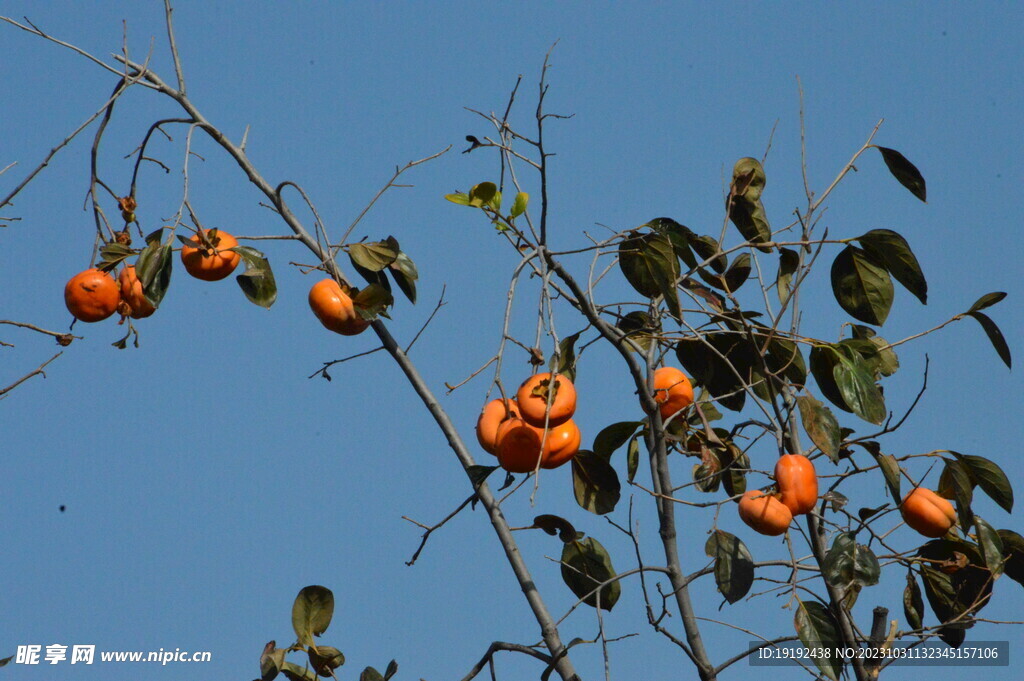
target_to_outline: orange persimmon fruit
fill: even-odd
[[[67,309],[78,320],[90,323],[101,321],[111,316],[116,311],[120,297],[117,283],[109,274],[93,267],[75,275],[66,284],[64,294]]]
[[[191,276],[204,281],[217,281],[225,278],[231,274],[237,266],[242,257],[236,252],[227,250],[238,246],[237,240],[230,234],[222,230],[217,230],[215,234],[211,234],[211,230],[206,229],[202,231],[207,238],[213,241],[213,249],[206,248],[196,235],[190,239],[189,244],[183,245],[181,252],[181,260],[186,270]]]
[[[316,282],[308,294],[308,301],[312,310],[324,327],[341,335],[352,336],[363,332],[371,323],[367,320],[363,319],[355,308],[351,298],[332,277]]]
[[[691,405],[693,401],[693,389],[689,378],[678,368],[665,366],[658,368],[653,374],[654,397],[659,406],[659,410],[664,421]]]
[[[929,538],[938,538],[944,536],[953,526],[957,518],[955,510],[950,502],[929,489],[921,487],[917,487],[910,491],[904,498],[900,508],[901,513],[906,524],[922,535]]]
[[[517,392],[516,398],[522,418],[532,425],[544,428],[548,404],[549,394],[551,398],[550,412],[547,421],[549,427],[559,425],[569,420],[575,412],[577,397],[575,388],[571,380],[565,375],[554,376],[546,372],[533,375],[524,381]]]
[[[792,521],[792,515],[788,507],[781,502],[775,495],[767,494],[758,490],[748,490],[739,501],[738,509],[740,517],[745,523],[759,533],[770,536],[777,536],[785,533]]]
[[[155,308],[145,297],[141,280],[137,276],[135,266],[130,265],[123,268],[118,278],[121,299],[126,303],[129,309],[128,316],[138,319],[147,317],[155,313]]]
[[[476,427],[477,438],[480,445],[485,451],[493,455],[497,455],[497,433],[500,425],[508,418],[519,418],[518,406],[513,398],[503,400],[499,398],[492,400],[485,405],[478,419]]]
[[[808,513],[814,508],[818,497],[818,481],[813,463],[806,457],[801,455],[787,454],[780,457],[775,467],[775,477],[781,497],[781,501],[790,511],[794,516]]]

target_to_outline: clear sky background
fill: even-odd
[[[940,324],[990,290],[1010,293],[991,313],[1022,362],[1020,248],[1022,10],[1015,3],[644,3],[180,3],[174,17],[190,95],[207,118],[236,141],[249,125],[248,154],[271,184],[288,179],[304,186],[335,236],[353,220],[398,165],[454,145],[449,154],[403,178],[416,186],[388,193],[354,232],[374,240],[395,235],[420,268],[420,303],[398,300],[390,327],[401,343],[413,338],[447,285],[446,305],[413,350],[413,359],[469,441],[490,373],[446,397],[443,382],[457,383],[485,362],[496,348],[514,254],[477,214],[444,201],[443,194],[498,176],[496,157],[461,153],[464,135],[492,133],[467,107],[502,111],[518,74],[524,77],[512,123],[529,133],[540,66],[554,40],[548,111],[576,116],[549,126],[552,245],[581,248],[586,240],[667,215],[702,233],[719,234],[723,189],[736,158],[762,155],[775,125],[764,204],[775,226],[805,203],[800,172],[798,75],[804,87],[809,181],[820,192],[884,117],[876,142],[906,153],[927,178],[929,203],[918,202],[889,176],[878,154],[869,153],[831,198],[824,222],[834,236],[852,237],[874,228],[893,228],[908,238],[929,280],[927,307],[900,288],[882,335],[893,341]],[[112,349],[122,331],[114,321],[75,327],[86,338],[0,403],[0,575],[0,657],[22,644],[96,644],[100,650],[210,650],[210,665],[9,666],[0,673],[18,679],[182,681],[256,677],[264,642],[291,643],[290,607],[298,589],[323,584],[337,597],[334,621],[323,641],[347,654],[342,679],[397,658],[400,679],[460,679],[494,639],[532,644],[540,635],[482,512],[465,512],[432,537],[416,566],[406,567],[421,534],[403,515],[431,525],[457,506],[470,491],[456,460],[395,365],[382,353],[335,367],[333,382],[307,379],[323,362],[374,348],[373,334],[346,339],[323,330],[305,303],[311,280],[288,263],[311,260],[298,244],[262,242],[278,276],[279,300],[269,312],[248,303],[231,280],[208,285],[177,270],[160,312],[140,323],[141,349]],[[972,319],[900,348],[901,371],[885,383],[888,406],[902,415],[921,385],[925,354],[931,359],[927,393],[903,430],[882,442],[895,455],[950,449],[994,459],[1023,491],[1020,369],[1006,370]],[[3,215],[22,219],[0,229],[0,317],[63,331],[70,320],[61,298],[64,281],[88,265],[94,226],[82,203],[88,188],[91,130],[61,153]],[[0,24],[0,166],[19,163],[0,178],[1,196],[105,101],[116,80],[69,50]],[[132,57],[141,61],[153,43],[152,67],[173,80],[159,2],[8,2],[0,9],[100,56],[120,51],[124,18]],[[197,135],[190,196],[203,222],[243,236],[281,234],[286,229],[222,152]],[[678,650],[647,627],[638,582],[628,580],[618,607],[604,619],[609,637],[641,633],[610,646],[612,678],[689,679],[693,669]],[[578,419],[587,445],[605,424],[641,416],[625,370],[597,345],[580,360]],[[504,505],[512,526],[526,526],[539,513],[560,514],[606,545],[620,571],[634,567],[631,544],[609,524],[574,504],[569,467],[544,475],[535,507],[522,491]],[[173,105],[140,88],[121,98],[104,141],[100,175],[118,192],[127,192],[131,154],[152,120],[179,115]],[[148,232],[174,213],[180,201],[183,130],[150,148],[173,172],[146,165],[140,181],[138,215]],[[698,614],[777,636],[792,632],[792,613],[773,595],[723,608],[709,578],[693,587]],[[560,542],[537,531],[516,536],[550,609],[559,617],[576,600],[558,577]],[[2,326],[0,384],[9,384],[57,352],[49,338]],[[804,302],[806,333],[836,339],[845,316],[831,296],[825,265]],[[872,607],[883,604],[902,625],[903,570],[894,566],[860,596],[855,615],[867,629]],[[711,512],[680,512],[684,569],[700,569]],[[1020,677],[1021,628],[978,625],[971,640],[1011,640],[1013,667],[983,670],[990,680]],[[633,493],[645,550],[658,556],[657,527],[644,492],[627,489],[614,518],[621,523]],[[786,558],[781,541],[754,536],[726,507],[718,524],[744,538],[757,559]],[[1021,620],[1024,591],[1004,576],[984,617]],[[718,663],[745,647],[749,636],[706,622],[702,630]],[[518,299],[514,332],[530,340],[537,284],[528,281]],[[583,607],[563,624],[563,640],[597,635],[594,611]],[[885,503],[880,475],[848,489],[854,508]],[[506,655],[498,659],[499,679],[536,678],[536,662]],[[584,679],[603,675],[599,647],[584,646],[573,657]],[[1024,528],[980,494],[974,508],[995,527]],[[943,667],[894,671],[901,678],[960,678],[965,670]],[[529,369],[512,353],[503,380],[516,386]],[[598,291],[605,301],[630,295],[618,281]],[[563,334],[583,326],[569,310],[557,318]],[[903,528],[892,539],[906,549],[921,539]],[[752,451],[753,462],[769,469],[774,452]],[[737,679],[750,672],[744,662],[722,676]],[[676,477],[685,480],[691,461],[678,461]],[[863,430],[866,424],[841,413],[842,423]],[[568,261],[581,274],[588,260]]]

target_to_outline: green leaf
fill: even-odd
[[[387,681],[391,678],[397,673],[398,669],[398,665],[395,660],[391,660],[388,665],[385,672],[384,677],[384,681]]]
[[[1005,292],[991,292],[980,297],[970,308],[966,313],[976,312],[995,305],[1005,299],[1007,295]]]
[[[143,293],[147,300],[154,308],[158,308],[164,297],[169,287],[173,267],[172,246],[173,241],[169,240],[166,244],[161,244],[162,228],[147,236],[147,245],[140,254],[135,265],[136,273],[143,287]]]
[[[874,330],[869,327],[854,324],[852,325],[853,339],[843,339],[839,344],[853,348],[863,357],[870,366],[876,380],[882,376],[891,376],[898,370],[899,366],[898,356],[885,339],[875,334]]]
[[[923,622],[924,605],[920,588],[915,579],[913,571],[908,569],[906,578],[907,584],[904,590],[903,599],[904,613],[907,620],[908,624],[912,630],[917,630],[922,628]]]
[[[743,598],[749,591],[754,579],[754,564],[751,554],[743,542],[733,534],[716,529],[708,539],[705,545],[705,553],[715,560],[714,571],[716,583],[720,592],[730,604],[735,603]]]
[[[999,529],[997,533],[1003,545],[1003,551],[1006,558],[1004,565],[1004,573],[1011,579],[1024,586],[1024,537],[1017,533],[1006,529]]]
[[[283,665],[286,652],[285,649],[276,649],[276,641],[270,641],[266,645],[260,659],[260,665],[261,681],[273,681],[279,674]]]
[[[785,306],[792,292],[792,279],[799,265],[799,255],[796,251],[783,247],[780,250],[780,257],[779,268],[776,283],[777,294],[782,305]]]
[[[745,157],[738,160],[734,165],[730,190],[734,196],[740,196],[752,201],[757,201],[761,196],[766,185],[766,175],[761,162],[752,157]]]
[[[643,433],[635,435],[630,441],[627,451],[627,480],[632,483],[638,470],[639,462],[639,439]]]
[[[570,522],[559,516],[547,514],[542,514],[534,518],[533,526],[552,536],[558,535],[560,539],[563,543],[569,543],[577,540],[579,535],[574,527]]]
[[[927,304],[927,283],[919,263],[906,240],[897,232],[886,229],[874,229],[857,238],[862,247],[876,262],[883,264],[889,273],[924,304]]]
[[[670,218],[662,217],[650,221],[644,225],[668,238],[672,244],[677,256],[691,269],[697,267],[697,262],[691,249],[690,240],[696,237],[692,230]]]
[[[396,261],[400,251],[391,244],[385,241],[375,242],[353,243],[347,247],[349,255],[353,262],[363,268],[372,272],[380,272]]]
[[[811,652],[825,648],[838,649],[843,645],[838,632],[838,628],[832,616],[826,608],[818,602],[812,601],[805,602],[798,599],[799,606],[795,614],[794,623],[799,638],[806,648]],[[832,656],[826,657],[820,653],[812,657],[815,664],[825,675],[835,681],[838,677],[842,669],[842,660]]]
[[[109,272],[122,262],[133,254],[132,248],[114,241],[104,243],[99,252],[100,260],[95,266],[101,270]]]
[[[732,497],[742,494],[747,490],[746,474],[750,467],[749,458],[736,444],[730,441],[727,445],[722,461],[722,482],[727,494]]]
[[[237,252],[246,263],[246,270],[241,274],[236,276],[236,281],[249,301],[255,304],[268,309],[273,305],[277,297],[277,290],[275,278],[269,263],[263,253],[249,246],[237,246],[227,250]]]
[[[529,200],[529,194],[525,192],[520,192],[516,195],[511,212],[511,217],[514,218],[518,217],[526,212]]]
[[[973,519],[977,532],[978,544],[985,564],[991,572],[994,580],[1003,574],[1004,560],[1004,546],[998,533],[985,521],[979,516],[975,515]]]
[[[679,275],[679,263],[671,243],[667,238],[657,233],[639,234],[634,232],[632,236],[622,241],[619,246],[619,265],[626,279],[637,292],[650,299],[662,294],[670,313],[678,320],[682,319],[675,282]]]
[[[951,452],[959,461],[966,465],[971,477],[972,482],[976,483],[989,497],[1010,514],[1012,510],[1014,500],[1012,487],[1006,475],[998,465],[986,458],[974,455],[965,455],[955,452]]]
[[[307,648],[307,653],[309,661],[309,666],[315,671],[318,676],[325,677],[333,677],[332,671],[342,666],[345,662],[345,657],[337,648],[322,645],[315,647],[311,646]]]
[[[593,536],[563,545],[561,573],[563,580],[576,596],[586,604],[596,608],[599,602],[602,609],[611,611],[619,598],[621,590],[620,581],[608,583],[595,593],[591,593],[601,585],[616,576],[610,556],[604,547]]]
[[[848,245],[834,260],[831,270],[831,279],[834,296],[844,310],[857,320],[879,326],[884,324],[893,303],[894,291],[891,279],[886,269],[864,250]]]
[[[835,379],[834,370],[838,363],[841,349],[832,344],[813,345],[810,354],[810,364],[811,372],[823,396],[834,405],[847,412],[853,411],[843,398]]]
[[[902,500],[900,486],[901,484],[900,471],[898,463],[893,455],[879,453],[875,458],[883,474],[888,489],[893,498],[896,505],[900,504]]]
[[[280,670],[290,681],[319,681],[315,672],[307,667],[301,667],[289,661],[284,661]]]
[[[394,303],[393,295],[383,287],[376,284],[370,284],[358,291],[352,299],[354,308],[365,320],[372,321],[386,313],[386,309]]]
[[[464,193],[454,193],[445,195],[445,198],[449,201],[458,205],[469,206],[470,204],[470,200],[468,194]]]
[[[1012,359],[1010,351],[1005,339],[1001,331],[994,321],[986,315],[977,311],[966,313],[977,320],[982,327],[999,356],[1008,368],[1012,368]]]
[[[838,421],[829,409],[809,393],[796,399],[804,428],[814,444],[834,463],[838,463],[838,454],[840,441]]]
[[[314,645],[313,636],[318,636],[324,633],[330,625],[334,610],[334,596],[330,589],[316,584],[302,588],[293,603],[292,616],[292,624],[300,645],[307,646]]]
[[[383,675],[373,667],[367,667],[360,673],[359,681],[385,681]]]
[[[600,431],[594,441],[593,450],[595,455],[608,459],[620,447],[626,443],[643,423],[638,421],[625,421],[611,424]]]
[[[919,170],[899,152],[893,149],[877,146],[876,148],[881,152],[884,162],[893,176],[915,196],[926,203],[926,183]]]
[[[403,252],[399,252],[394,262],[388,266],[388,270],[404,294],[411,303],[415,304],[417,299],[416,282],[418,279],[418,270],[415,264],[409,256]]]
[[[560,340],[558,353],[552,356],[550,363],[550,367],[551,371],[559,375],[564,375],[571,381],[575,381],[576,374],[575,370],[576,366],[576,361],[575,344],[579,337],[581,332],[577,332]]]
[[[607,514],[614,509],[620,498],[621,485],[616,472],[605,457],[600,456],[589,450],[581,450],[571,460],[574,494],[579,507],[599,515]]]
[[[882,394],[859,355],[852,356],[837,351],[838,362],[833,366],[833,378],[843,400],[853,412],[868,422],[879,425],[884,421],[887,413]]]
[[[726,408],[737,411],[742,410],[746,396],[742,376],[749,376],[752,369],[758,361],[754,350],[742,335],[722,331],[706,334],[702,337],[689,337],[681,339],[676,345],[677,357],[694,384],[704,386],[708,393]]]
[[[474,186],[470,191],[468,197],[468,205],[476,207],[482,207],[486,205],[490,205],[498,193],[497,186],[491,182],[484,182]]]

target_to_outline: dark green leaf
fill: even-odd
[[[863,358],[855,354],[849,355],[838,351],[837,355],[838,361],[833,368],[833,378],[845,404],[849,406],[853,412],[868,422],[878,425],[884,421],[887,413],[882,394],[865,365]]]
[[[935,562],[958,563],[956,553],[966,555],[969,565],[950,574],[923,563],[921,570],[925,593],[933,611],[941,623],[948,623],[956,618],[957,622],[939,630],[939,636],[951,646],[958,647],[965,637],[965,630],[973,624],[963,619],[964,614],[974,614],[986,605],[991,594],[992,584],[991,576],[976,545],[968,542],[940,539],[930,541],[920,547],[916,556]]]
[[[799,265],[799,255],[796,251],[783,247],[780,250],[780,260],[778,273],[776,282],[777,294],[782,305],[785,306],[791,294],[792,278]]]
[[[593,450],[596,455],[608,459],[620,447],[628,441],[643,423],[636,421],[626,421],[612,424],[606,427],[599,432],[594,441]]]
[[[691,269],[696,267],[697,263],[690,246],[690,239],[696,236],[690,229],[670,218],[662,218],[653,219],[645,225],[668,238],[672,244],[677,256]]]
[[[398,667],[396,660],[391,660],[388,665],[385,672],[384,677],[384,681],[387,681],[391,678],[397,673]]]
[[[550,369],[557,374],[564,375],[571,381],[575,381],[576,374],[575,370],[576,366],[576,361],[575,344],[579,337],[581,332],[577,332],[560,340],[558,353],[552,356],[550,364]]]
[[[729,215],[730,219],[744,238],[763,252],[770,252],[771,248],[760,244],[771,241],[771,229],[761,201],[757,200],[752,201],[740,196],[731,197],[731,203],[729,207]]]
[[[132,248],[113,241],[104,244],[99,251],[100,258],[100,262],[96,263],[96,267],[104,271],[109,271],[113,269],[120,263],[133,254]]]
[[[876,229],[868,232],[857,239],[866,252],[877,262],[883,264],[889,273],[924,304],[927,304],[927,283],[919,263],[906,240],[897,232],[886,229]]]
[[[810,353],[810,364],[811,372],[823,396],[834,405],[847,412],[853,411],[843,398],[835,379],[834,370],[838,363],[839,352],[836,345],[824,344],[813,346]]]
[[[348,245],[348,252],[351,259],[354,263],[369,271],[378,272],[383,270],[393,263],[397,259],[399,252],[393,245],[385,241],[375,242],[355,243]]]
[[[881,152],[884,162],[893,176],[915,196],[926,203],[926,185],[925,180],[917,168],[899,152],[893,149],[878,146],[877,149]]]
[[[681,316],[676,286],[676,281],[679,276],[679,262],[669,239],[657,233],[635,234],[621,242],[619,248],[619,265],[626,279],[637,292],[646,297],[653,298],[659,295],[663,296],[670,313],[679,321]]]
[[[325,632],[329,626],[334,612],[334,600],[333,593],[328,589],[322,586],[313,585],[302,588],[294,602],[292,612],[292,624],[300,644],[304,646],[314,645],[313,636],[318,636]]]
[[[908,569],[906,578],[907,584],[904,591],[903,598],[904,613],[909,626],[913,630],[921,629],[923,625],[922,620],[923,620],[924,606],[921,591],[912,571]]]
[[[688,236],[688,240],[689,244],[692,249],[702,261],[708,261],[712,269],[719,274],[724,273],[727,265],[727,257],[721,254],[721,250],[717,240],[709,236],[701,235],[697,235],[691,232]]]
[[[705,554],[715,559],[714,572],[718,589],[730,604],[735,603],[744,597],[749,591],[754,579],[754,565],[752,557],[744,543],[736,536],[721,530],[715,530],[708,539],[705,545]]]
[[[722,462],[722,482],[728,495],[732,497],[742,494],[746,491],[746,474],[750,467],[749,458],[739,447],[730,441],[726,447]]]
[[[599,515],[613,511],[620,498],[620,483],[617,474],[605,458],[587,450],[580,450],[572,460],[573,485],[576,501],[584,509]]]
[[[383,675],[373,667],[367,667],[360,673],[359,681],[384,681]]]
[[[860,586],[870,586],[878,583],[880,572],[880,566],[876,556],[867,546],[857,544],[852,533],[844,532],[837,535],[822,564],[823,575],[830,584],[839,587],[846,587],[854,583]]]
[[[524,192],[520,192],[516,195],[511,212],[511,217],[515,218],[521,215],[526,211],[529,199],[529,194]]]
[[[703,461],[701,464],[694,464],[692,473],[696,488],[702,492],[708,493],[715,492],[719,489],[721,481],[720,471],[722,467],[718,457],[717,453],[709,448],[704,448],[702,457]]]
[[[474,487],[474,488],[484,481],[498,466],[474,465],[467,468],[467,472]]]
[[[894,500],[895,504],[899,505],[902,500],[900,488],[901,481],[899,465],[894,456],[887,454],[879,454],[875,457],[883,474],[888,489]]]
[[[246,270],[241,274],[236,276],[236,280],[249,301],[262,307],[269,309],[277,299],[277,290],[275,278],[269,263],[263,253],[251,247],[245,246],[237,246],[227,250],[237,252],[246,263]]]
[[[1004,292],[992,292],[982,296],[969,308],[968,313],[982,310],[992,306],[1002,301],[1008,295]]]
[[[858,509],[858,520],[865,521],[877,514],[889,506],[887,503],[880,506],[872,508],[863,507]]]
[[[657,331],[651,326],[649,315],[638,310],[627,314],[618,321],[617,328],[625,334],[628,341],[628,345],[633,351],[646,354],[652,342],[652,334]]]
[[[885,321],[893,303],[894,291],[891,279],[885,268],[864,250],[848,245],[836,258],[831,268],[831,279],[834,296],[844,310],[859,321],[881,326]]]
[[[838,422],[830,410],[809,393],[797,398],[798,406],[804,428],[814,444],[834,462],[838,464],[838,452],[840,443]]]
[[[682,338],[676,345],[677,357],[694,383],[703,387],[726,408],[738,411],[744,406],[746,394],[741,376],[748,376],[758,360],[754,350],[746,339],[738,334],[723,332],[715,332],[699,337]]]
[[[869,366],[876,379],[882,376],[889,376],[895,373],[899,367],[898,357],[885,339],[875,334],[874,330],[869,327],[851,324],[854,338],[841,340],[839,345],[847,346],[855,350],[862,356]]]
[[[615,577],[616,573],[609,554],[601,544],[591,536],[583,540],[570,543],[564,545],[561,560],[561,572],[563,580],[576,596],[595,609],[600,601],[600,608],[611,611],[619,598],[621,589],[620,582],[616,580],[594,592],[602,584]]]
[[[951,452],[957,459],[967,466],[972,482],[976,483],[989,497],[1009,513],[1012,509],[1014,500],[1012,487],[1006,475],[998,465],[986,458],[974,455],[965,455],[955,452]]]
[[[576,541],[578,537],[577,532],[572,524],[563,518],[555,515],[545,514],[534,517],[533,526],[544,531],[549,535],[553,536],[558,535],[561,541],[565,543]]]
[[[1006,561],[1004,565],[1004,571],[1007,576],[1024,586],[1024,537],[1017,533],[1006,529],[999,529],[997,533],[1003,545],[1004,554],[1006,557]]]
[[[1003,573],[1004,547],[1000,536],[990,525],[979,516],[974,515],[974,524],[977,531],[978,544],[985,564],[991,572],[994,580]]]
[[[986,315],[980,312],[974,311],[967,314],[977,320],[982,327],[999,356],[1008,368],[1012,368],[1012,359],[1009,347],[1001,331],[994,321]]]
[[[759,200],[766,184],[766,175],[761,162],[752,157],[745,157],[740,159],[734,164],[730,192],[735,196],[740,196],[752,201]]]
[[[147,300],[154,308],[158,308],[164,297],[169,286],[173,267],[172,244],[170,240],[165,244],[161,244],[162,229],[147,236],[147,245],[140,254],[135,266],[137,275],[143,287],[143,292]],[[152,241],[149,237],[155,237]]]
[[[946,460],[939,482],[939,494],[947,498],[955,499],[957,503],[957,511],[961,526],[966,531],[972,523],[973,515],[971,508],[974,484],[967,466],[958,460]]]
[[[805,602],[798,600],[799,606],[795,615],[794,624],[800,640],[808,650],[812,651],[816,649],[827,648],[835,649],[843,646],[838,632],[838,628],[832,616],[826,608],[818,602],[812,601]],[[817,667],[828,677],[836,681],[842,669],[842,660],[832,656],[827,657],[820,653],[811,657]]]
[[[415,304],[417,299],[416,282],[418,279],[418,271],[414,262],[403,252],[399,252],[394,262],[389,265],[388,270],[402,291],[410,302]]]
[[[749,253],[742,253],[734,259],[722,277],[726,290],[730,292],[735,292],[747,281],[750,276],[752,270],[751,259]]]

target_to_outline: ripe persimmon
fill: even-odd
[[[579,450],[581,436],[578,426],[572,420],[548,429],[546,438],[543,429],[533,425],[521,418],[514,418],[504,421],[499,427],[497,433],[497,454],[500,464],[505,470],[515,473],[525,473],[534,471],[540,460],[540,467],[549,469],[558,467],[571,460]]]
[[[494,399],[487,403],[479,416],[476,427],[476,432],[479,443],[484,450],[493,455],[497,455],[497,434],[499,426],[508,418],[519,418],[518,406],[514,399]]]
[[[238,253],[227,249],[238,246],[237,240],[230,234],[222,230],[217,230],[213,235],[210,230],[206,229],[202,231],[213,243],[214,249],[205,247],[196,235],[191,238],[189,244],[183,245],[181,252],[181,259],[187,272],[195,278],[206,281],[217,281],[225,278],[231,274],[237,266],[241,257]]]
[[[324,327],[341,335],[352,336],[361,333],[369,326],[370,322],[362,318],[354,306],[351,298],[333,278],[328,278],[316,283],[311,289],[308,296],[309,305]]]
[[[130,265],[123,268],[118,278],[121,299],[126,303],[129,309],[128,316],[138,319],[147,317],[155,313],[155,308],[145,297],[142,283],[138,277],[134,266]]]
[[[64,294],[66,306],[70,313],[78,320],[91,323],[101,321],[111,316],[117,308],[120,298],[117,282],[109,274],[98,269],[92,268],[79,273],[67,281]]]
[[[791,512],[794,516],[810,512],[815,506],[818,496],[818,481],[813,463],[806,457],[801,455],[786,454],[780,457],[775,467],[775,476],[781,497],[781,501]]]
[[[570,419],[564,423],[549,429],[544,444],[544,453],[541,463],[541,467],[547,469],[554,469],[568,462],[578,453],[581,442],[581,432],[574,420]]]
[[[906,524],[924,536],[930,538],[938,538],[944,536],[953,526],[957,518],[955,510],[950,502],[929,489],[921,487],[917,487],[910,491],[904,498],[900,508],[901,513]]]
[[[671,417],[692,404],[693,400],[693,389],[689,378],[679,369],[667,366],[658,368],[653,375],[654,396],[659,408],[663,421]]]
[[[550,411],[547,422],[548,427],[559,425],[570,419],[575,412],[577,399],[575,387],[570,379],[564,375],[553,377],[551,373],[544,372],[531,376],[523,382],[517,392],[516,398],[522,418],[532,425],[544,428],[548,405],[549,393],[551,400]]]
[[[739,501],[738,509],[740,517],[745,523],[759,533],[770,536],[777,536],[785,533],[792,521],[792,515],[788,507],[781,502],[776,496],[756,490],[748,490]]]

